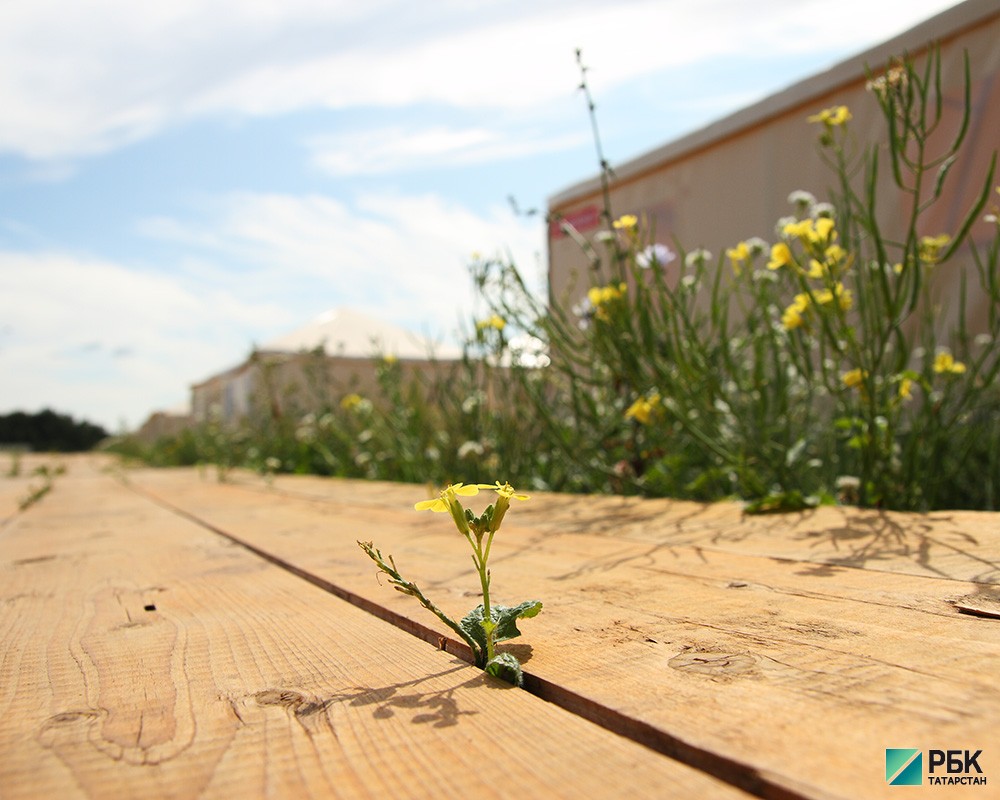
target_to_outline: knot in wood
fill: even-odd
[[[266,690],[253,695],[258,705],[265,706],[275,706],[296,707],[305,702],[306,698],[301,694],[292,690]]]
[[[755,671],[757,667],[757,659],[749,653],[732,653],[691,651],[682,653],[672,658],[669,662],[669,666],[678,671],[704,674],[713,677],[733,677],[750,673]]]

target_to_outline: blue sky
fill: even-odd
[[[757,0],[618,0],[614,3],[588,0],[435,0],[421,5],[390,0],[179,0],[151,5],[122,0],[36,0],[0,3],[0,413],[49,407],[115,429],[140,425],[152,410],[183,405],[190,385],[241,361],[252,348],[336,306],[350,306],[438,339],[449,339],[475,310],[466,267],[470,254],[510,252],[529,276],[541,277],[545,257],[543,223],[513,214],[507,200],[543,209],[547,197],[595,173],[596,162],[573,51],[582,47],[598,109],[605,153],[614,165],[683,135],[862,51],[953,5],[949,0]]]

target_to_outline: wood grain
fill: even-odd
[[[1000,776],[1000,750],[994,745],[1000,707],[994,671],[1000,655],[1000,623],[959,613],[954,600],[994,592],[1000,553],[1000,515],[963,513],[920,516],[832,509],[816,514],[744,519],[731,504],[712,507],[654,501],[541,495],[513,509],[493,550],[494,589],[501,603],[537,598],[546,602],[543,615],[522,625],[525,637],[513,645],[524,656],[532,687],[568,708],[768,796],[898,797],[899,788],[885,785],[882,758],[886,747],[983,748],[984,771]],[[192,472],[138,472],[129,477],[136,485],[217,528],[350,595],[443,634],[448,632],[413,602],[378,585],[353,540],[372,539],[441,606],[459,615],[476,602],[476,584],[464,543],[442,515],[412,512],[412,503],[427,496],[425,487],[306,479],[280,479],[272,489],[248,481],[227,485],[199,481]],[[970,787],[934,787],[935,794],[958,797]],[[977,788],[975,796],[1000,797],[995,784]]]
[[[56,490],[0,531],[0,797],[8,798],[457,797],[635,797],[745,797],[743,793],[481,673],[141,496],[98,470],[95,463],[77,459]]]

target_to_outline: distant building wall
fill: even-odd
[[[346,395],[355,393],[377,402],[379,394],[378,373],[382,359],[332,356],[314,352],[287,353],[271,352],[257,352],[242,364],[191,387],[191,403],[194,422],[203,423],[216,416],[227,424],[234,424],[249,417],[299,415],[337,406]],[[396,359],[404,388],[417,379],[429,384],[436,378],[446,376],[457,363],[449,359]]]
[[[134,436],[141,441],[151,444],[162,438],[169,436],[175,436],[193,424],[192,415],[160,411],[152,413],[140,428],[135,432]]]
[[[688,251],[702,246],[717,255],[753,235],[774,243],[776,220],[793,212],[786,198],[795,189],[807,190],[823,201],[834,176],[817,153],[818,125],[809,125],[805,118],[833,105],[847,105],[854,115],[849,127],[860,143],[884,141],[882,116],[876,101],[865,88],[869,69],[878,74],[893,57],[909,53],[922,65],[929,42],[940,46],[945,109],[937,143],[953,138],[961,121],[964,73],[963,52],[968,51],[972,78],[972,119],[963,153],[952,168],[945,194],[921,223],[921,236],[955,232],[982,187],[992,154],[1000,145],[1000,4],[994,0],[968,0],[890,41],[701,130],[622,165],[614,165],[615,176],[611,188],[611,207],[615,216],[628,213],[646,218],[656,232],[656,240],[672,246],[675,238]],[[549,276],[551,300],[567,307],[580,300],[601,277],[590,274],[588,262],[577,244],[553,222],[549,231]],[[597,176],[550,198],[549,211],[572,223],[588,239],[600,229],[602,198]],[[904,199],[892,183],[885,159],[879,182],[881,223],[886,231],[902,230]],[[990,226],[977,222],[971,232],[980,244],[991,236]],[[986,313],[984,304],[967,311],[972,321]],[[682,266],[676,261],[667,268],[676,276]]]

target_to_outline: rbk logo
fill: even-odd
[[[885,764],[886,782],[890,785],[922,785],[922,753],[919,749],[905,748],[892,748],[885,750]]]

